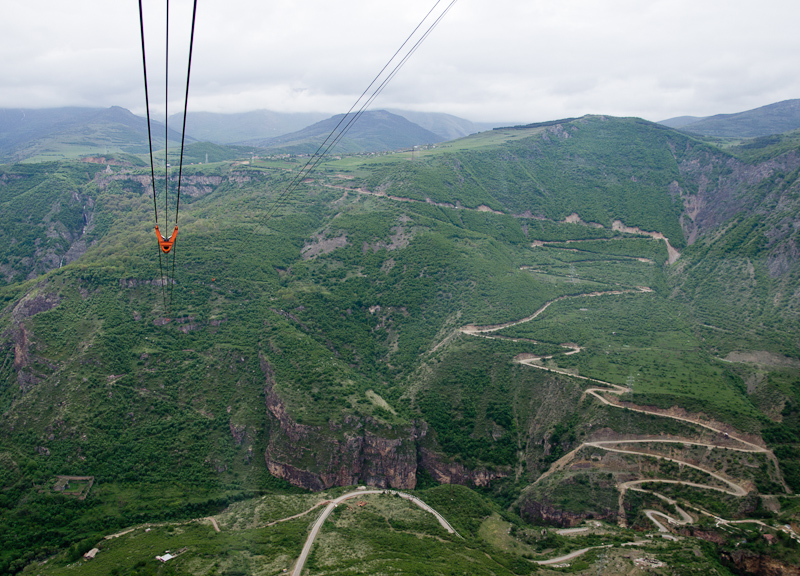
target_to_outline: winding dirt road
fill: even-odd
[[[565,555],[555,558],[547,560],[535,561],[534,562],[539,565],[550,565],[562,563],[580,556],[593,549],[606,548],[613,547],[609,543],[608,545],[604,545],[588,547],[574,551]]]
[[[371,494],[390,494],[398,496],[412,502],[424,510],[434,515],[442,527],[450,533],[458,535],[457,531],[436,511],[420,499],[412,495],[393,490],[377,489],[372,490],[357,490],[343,495],[329,502],[314,524],[292,572],[292,576],[300,576],[315,539],[325,521],[328,517],[339,504],[347,500]]]
[[[629,490],[652,494],[673,506],[680,517],[675,518],[656,510],[644,510],[645,514],[664,537],[676,539],[659,519],[663,519],[667,524],[682,525],[693,523],[695,519],[678,505],[676,501],[662,494],[641,488],[644,483],[676,484],[717,491],[740,497],[749,493],[744,486],[716,472],[677,458],[621,447],[627,445],[641,443],[667,443],[729,449],[734,451],[766,454],[774,464],[784,488],[791,493],[782,478],[774,454],[765,447],[743,437],[739,434],[718,424],[703,421],[698,417],[681,416],[610,400],[605,394],[620,396],[629,390],[625,387],[593,378],[573,374],[564,370],[547,368],[538,362],[554,356],[530,356],[514,359],[520,364],[599,384],[604,386],[585,389],[584,396],[590,395],[606,405],[618,408],[690,423],[724,436],[726,443],[700,442],[690,439],[657,439],[649,438],[585,442],[554,463],[536,482],[569,464],[581,448],[592,447],[606,451],[665,460],[700,471],[725,486],[724,487],[662,478],[652,478],[623,482],[618,485],[621,525],[625,522],[623,504],[625,493]],[[364,495],[390,493],[412,501],[423,509],[435,515],[442,526],[450,533],[458,534],[441,515],[416,497],[392,490],[359,490],[342,495],[328,504],[314,524],[292,572],[292,576],[300,576],[315,539],[326,519],[341,502]],[[546,303],[531,315],[522,319],[501,324],[480,326],[469,324],[456,331],[469,336],[524,341],[492,334],[500,330],[532,321],[544,312],[552,304],[564,299],[653,292],[649,287],[638,287],[634,290],[616,290],[558,297]],[[579,556],[592,549],[611,546],[605,545],[581,549],[560,557],[535,562],[540,565],[551,565],[564,562]],[[718,524],[754,522],[766,526],[763,522],[756,520],[728,521],[698,509],[698,512],[714,517]],[[581,349],[578,344],[561,344],[569,350],[564,355],[580,353]],[[792,538],[799,538],[790,531]],[[637,545],[639,541],[625,545]],[[731,446],[732,441],[740,446]],[[292,518],[306,514],[309,510]],[[448,338],[437,346],[443,345]]]
[[[656,518],[662,518],[672,525],[684,525],[694,522],[693,517],[678,506],[675,501],[661,494],[639,487],[645,483],[677,484],[718,491],[739,497],[745,496],[748,492],[745,486],[716,472],[677,458],[630,449],[622,446],[640,443],[667,443],[700,446],[710,449],[719,448],[736,451],[765,454],[774,465],[779,479],[787,493],[791,493],[780,472],[777,460],[772,452],[764,446],[745,438],[731,428],[715,423],[704,421],[697,417],[682,416],[644,407],[621,403],[618,399],[610,400],[606,394],[619,396],[629,391],[625,387],[598,379],[573,374],[565,370],[548,368],[539,362],[544,359],[549,359],[554,356],[542,356],[526,355],[515,358],[516,362],[527,366],[599,384],[603,386],[586,389],[583,396],[590,395],[608,406],[685,422],[704,428],[724,437],[725,443],[701,442],[690,439],[656,439],[650,438],[584,442],[554,463],[536,482],[540,481],[569,464],[582,448],[591,447],[606,451],[665,460],[700,471],[726,487],[684,481],[655,478],[630,481],[619,484],[619,518],[621,526],[625,524],[623,501],[627,490],[650,493],[674,506],[681,518],[674,518],[657,510],[644,510],[645,514],[653,523],[659,532],[665,533],[670,531]],[[458,332],[471,336],[498,339],[508,338],[493,333],[503,329],[532,321],[544,312],[553,303],[570,298],[593,297],[631,293],[653,292],[649,287],[638,287],[638,290],[617,290],[559,297],[546,303],[531,315],[520,320],[494,325],[479,326],[470,324],[461,328]],[[579,353],[581,349],[578,344],[561,344],[569,350],[564,355]],[[568,559],[563,557],[546,562],[551,563]],[[734,522],[719,518],[719,522],[726,523]],[[570,557],[578,556],[577,552]],[[734,521],[743,523],[748,521]]]

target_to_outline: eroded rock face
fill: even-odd
[[[790,174],[800,166],[800,154],[795,150],[756,164],[750,164],[736,159],[719,156],[712,152],[689,144],[680,158],[676,155],[679,170],[684,180],[683,187],[674,182],[670,186],[669,193],[684,204],[681,223],[686,241],[690,245],[703,235],[717,229],[740,213],[745,212],[764,216],[775,210],[783,211],[788,215],[781,221],[775,223],[765,231],[769,275],[774,278],[781,276],[795,267],[800,258],[800,249],[794,236],[797,218],[791,216],[796,210],[797,202],[793,186],[781,186],[786,174]],[[764,193],[753,193],[755,188],[769,182],[770,177],[775,182],[766,187]]]
[[[776,559],[746,551],[737,550],[732,552],[721,552],[721,560],[724,565],[732,569],[739,574],[751,574],[761,576],[800,576],[800,567],[785,564]]]
[[[31,354],[31,346],[33,335],[26,320],[37,314],[57,307],[61,300],[60,295],[41,292],[27,295],[18,302],[11,313],[12,325],[10,331],[6,335],[11,337],[14,344],[14,359],[13,366],[17,374],[17,381],[21,392],[26,393],[36,385],[43,378],[42,374],[31,367],[35,360],[39,360],[42,365],[49,365],[46,361]]]
[[[61,299],[58,294],[37,293],[33,294],[28,294],[19,301],[12,311],[12,318],[15,323],[19,323],[25,319],[42,312],[48,311],[54,308],[60,303]]]
[[[299,486],[313,490],[321,490],[335,486],[362,484],[384,488],[413,489],[416,485],[416,465],[415,442],[409,439],[388,439],[366,433],[362,435],[347,435],[343,438],[325,438],[315,430],[303,440],[303,445],[282,443],[279,435],[272,435],[265,457],[268,468],[272,474]],[[292,463],[296,455],[301,455],[308,465],[302,468]],[[298,454],[292,454],[291,446],[298,450]]]
[[[310,426],[297,423],[288,415],[284,403],[274,390],[274,378],[272,368],[262,358],[262,368],[267,376],[266,405],[271,426],[269,443],[264,456],[270,473],[295,485],[314,490],[321,490],[332,487],[359,484],[398,489],[413,489],[416,485],[417,458],[416,441],[426,433],[413,425],[403,430],[389,429],[368,418],[349,417],[342,425]]]
[[[367,417],[347,416],[341,424],[332,422],[327,426],[309,426],[294,421],[288,413],[285,404],[275,390],[274,373],[268,362],[262,358],[261,365],[266,377],[266,407],[270,423],[270,438],[265,454],[266,464],[271,474],[303,488],[319,491],[335,486],[363,484],[382,488],[415,489],[418,467],[425,468],[437,482],[487,486],[496,478],[508,475],[508,471],[471,470],[458,463],[446,462],[441,455],[418,444],[427,436],[427,424],[414,422],[404,428],[392,428]]]
[[[466,485],[473,484],[480,487],[489,486],[494,479],[505,477],[509,475],[509,471],[501,470],[490,471],[485,469],[479,469],[471,470],[459,463],[444,461],[440,455],[422,446],[419,451],[420,455],[420,463],[423,468],[430,473],[432,478],[441,484],[459,484]]]
[[[600,520],[616,521],[617,517],[617,512],[613,510],[606,510],[598,514],[597,512],[588,512],[575,513],[559,509],[546,502],[541,502],[531,499],[526,499],[521,502],[520,507],[520,514],[524,519],[529,520],[543,521],[565,527],[573,527],[581,523],[589,517]]]

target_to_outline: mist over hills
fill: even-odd
[[[387,109],[388,112],[401,116],[425,129],[438,135],[442,141],[452,140],[497,127],[510,125],[510,122],[473,122],[453,115],[440,113],[419,112],[397,109]]]
[[[688,116],[680,116],[660,121],[658,122],[661,124],[673,128],[679,129],[687,125],[704,119],[706,117]]]
[[[39,160],[57,160],[91,155],[144,154],[148,150],[146,120],[120,107],[106,109],[85,108],[31,109],[0,109],[0,161]],[[312,153],[342,116],[329,117],[321,113],[283,113],[261,110],[244,113],[226,114],[190,112],[187,117],[187,142],[208,142],[219,145],[249,146],[291,153]],[[475,123],[449,114],[392,110],[367,112],[340,145],[339,153],[386,151],[450,140],[511,123]],[[704,118],[685,116],[661,121],[663,125],[706,136],[734,138],[749,138],[777,134],[800,128],[800,100],[790,100],[735,114],[725,114]],[[181,114],[173,114],[170,118],[169,138],[173,152],[180,141]],[[164,148],[164,124],[154,120],[152,126],[153,143],[156,150]]]
[[[190,156],[210,163],[185,167],[174,283],[164,283],[154,240],[149,167],[102,162],[49,162],[0,166],[0,541],[0,571],[18,572],[34,561],[40,574],[65,574],[96,543],[102,551],[80,569],[100,573],[158,571],[153,551],[186,549],[171,565],[188,573],[253,573],[290,566],[305,541],[315,506],[361,484],[413,492],[455,524],[458,537],[389,496],[364,496],[359,505],[337,507],[319,542],[314,571],[430,573],[431,557],[446,563],[439,573],[528,574],[544,568],[536,564],[596,545],[569,568],[581,573],[636,570],[629,556],[657,559],[679,574],[742,571],[757,560],[779,574],[800,560],[792,530],[800,515],[800,224],[800,135],[792,132],[723,149],[685,132],[635,118],[590,116],[482,132],[412,153],[329,158],[288,197],[283,194],[303,163],[297,158],[253,158],[246,149],[193,142]],[[386,133],[404,135],[408,122],[379,111],[357,137],[384,146]],[[287,137],[284,146],[308,146],[324,132],[320,127]],[[59,490],[66,476],[74,476],[86,500]],[[557,533],[560,527],[586,528],[583,532]],[[119,539],[102,537],[133,528]]]
[[[205,112],[190,112],[187,116],[187,133],[196,139],[221,144],[238,144],[277,137],[304,129],[315,123],[330,118],[331,114],[317,113],[282,113],[264,110],[250,112],[225,114]],[[391,109],[387,111],[402,117],[439,136],[441,141],[451,140],[509,123],[476,123],[449,114],[407,111],[398,109]],[[177,122],[183,122],[180,114],[170,116],[170,124]]]
[[[188,112],[186,122],[186,133],[198,140],[221,144],[237,144],[257,139],[266,139],[297,131],[329,117],[329,114],[319,113],[283,113],[266,110],[227,114],[206,112]],[[172,114],[169,122],[174,126],[179,126],[183,119],[181,114]]]

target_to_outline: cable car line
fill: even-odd
[[[438,4],[442,0],[437,0],[436,4],[415,29],[359,98],[316,151],[290,185],[289,193],[314,171],[316,167],[328,153],[346,134],[357,120],[362,116],[366,109],[377,97],[383,90],[388,83],[395,76],[410,57],[438,24],[457,0],[452,0],[447,7],[430,26],[377,88],[355,114],[351,116],[351,112],[388,66]],[[346,118],[348,123],[342,129],[320,154],[321,150]],[[270,219],[275,210],[266,217]],[[306,169],[311,164],[310,168]]]
[[[243,241],[241,246],[237,251],[237,255],[231,263],[235,262],[244,252],[242,248],[251,242],[259,227],[267,224],[277,211],[285,205],[291,195],[301,182],[309,176],[333,147],[343,138],[353,125],[363,114],[365,110],[383,90],[390,80],[395,76],[410,57],[419,47],[457,1],[452,0],[401,59],[361,106],[356,113],[352,113],[365,96],[381,77],[440,3],[443,0],[437,0],[434,5],[409,35],[403,43],[387,62],[342,118],[333,129],[311,157],[279,195],[268,210],[266,214]],[[336,134],[344,122],[344,127]]]
[[[165,221],[169,221],[168,210],[169,166],[170,168],[168,151],[169,131],[168,127],[169,113],[168,115],[169,93],[169,0],[165,0],[165,15],[166,19],[165,26],[165,96],[164,100],[165,106],[165,194]]]
[[[173,237],[177,236],[178,226],[177,227],[180,203],[180,198],[182,175],[182,170],[186,130],[185,130],[188,105],[189,90],[193,48],[193,43],[195,27],[197,0],[194,0],[193,4],[192,23],[191,28],[187,72],[185,89],[184,110],[182,126],[179,169],[176,204],[175,217],[175,228]],[[176,254],[177,250],[175,247],[173,254],[172,277],[173,281],[170,286],[170,296],[169,303],[171,309],[174,286]]]
[[[193,2],[192,20],[187,71],[186,88],[183,116],[183,127],[181,140],[179,173],[177,190],[174,231],[166,238],[159,229],[157,201],[157,193],[155,181],[150,108],[147,74],[144,23],[142,0],[139,0],[140,30],[141,38],[148,134],[151,174],[151,184],[153,192],[155,227],[159,248],[159,265],[165,314],[168,316],[171,306],[174,287],[176,252],[175,246],[178,230],[178,220],[185,139],[186,114],[188,107],[188,98],[196,16],[197,0]],[[166,0],[166,39],[165,110],[166,117],[165,124],[165,220],[169,220],[169,166],[168,143],[169,139],[168,116],[169,70],[169,0]],[[171,274],[167,263],[167,275],[165,280],[162,253],[168,254],[172,252],[173,259]],[[165,287],[166,282],[170,283],[169,302],[167,299]]]
[[[148,85],[147,76],[144,26],[142,0],[139,0],[140,29],[141,35],[142,54],[146,107],[148,135],[151,175],[151,185],[153,192],[153,200],[156,229],[158,232],[158,215],[154,168],[153,147],[152,143]],[[163,299],[166,310],[166,295],[164,285],[164,278],[161,251],[159,247],[159,265]]]
[[[447,7],[429,27],[375,90],[354,115],[350,115],[353,110],[379,78],[441,1],[437,0],[433,7],[426,15],[378,74],[328,136],[290,184],[288,192],[290,194],[302,180],[306,179],[328,153],[346,134],[357,120],[362,116],[366,109],[377,97],[405,63],[443,18],[457,0],[452,0]],[[334,134],[344,120],[348,120],[344,127],[328,145],[328,141]],[[280,205],[267,214],[267,220],[271,217]],[[279,199],[281,206],[288,197],[288,193],[286,199]]]
[[[443,0],[436,0],[433,6],[382,68],[305,164],[295,175],[268,208],[265,214],[247,236],[242,241],[232,264],[244,253],[243,248],[253,240],[260,226],[266,225],[269,221],[288,201],[292,193],[317,167],[324,158],[341,140],[403,66],[441,21],[458,0],[451,0],[444,10],[431,22],[422,34],[398,61],[399,56]],[[174,232],[166,238],[160,233],[159,225],[152,137],[146,60],[144,22],[142,0],[139,1],[140,26],[151,173],[155,226],[159,247],[159,265],[165,314],[169,315],[172,303],[177,252],[176,245],[185,140],[185,132],[196,16],[197,0],[193,2],[192,20],[185,94],[175,215]],[[165,219],[169,220],[169,164],[168,145],[169,135],[168,114],[165,124]],[[169,0],[166,0],[166,45],[166,72],[165,106],[168,106],[169,83],[168,79],[169,63]],[[171,271],[167,260],[167,274],[165,279],[162,255],[172,253]],[[165,288],[167,281],[171,284],[168,299]],[[394,67],[385,75],[394,61]]]
[[[363,114],[368,106],[372,103],[399,71],[406,62],[438,24],[454,4],[458,0],[453,0],[437,18],[392,71],[382,82],[375,91],[348,123],[343,130],[323,153],[323,157],[333,146],[335,146],[351,127]]]

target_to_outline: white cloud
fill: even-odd
[[[642,116],[654,120],[685,114],[700,115],[739,111],[800,95],[796,66],[800,37],[793,28],[800,15],[800,2],[780,0],[586,0],[492,0],[460,0],[373,105],[448,112],[476,120],[537,121],[592,112]],[[432,5],[434,0],[364,0],[281,2],[242,0],[226,3],[199,1],[190,109],[232,112],[264,108],[282,111],[345,111]],[[0,47],[0,73],[3,79],[0,107],[101,106],[120,105],[142,113],[144,105],[137,3],[85,0],[78,5],[52,0],[30,0],[5,5]],[[189,0],[171,0],[171,111],[181,106],[191,5]],[[163,101],[163,0],[144,0],[152,107]]]

